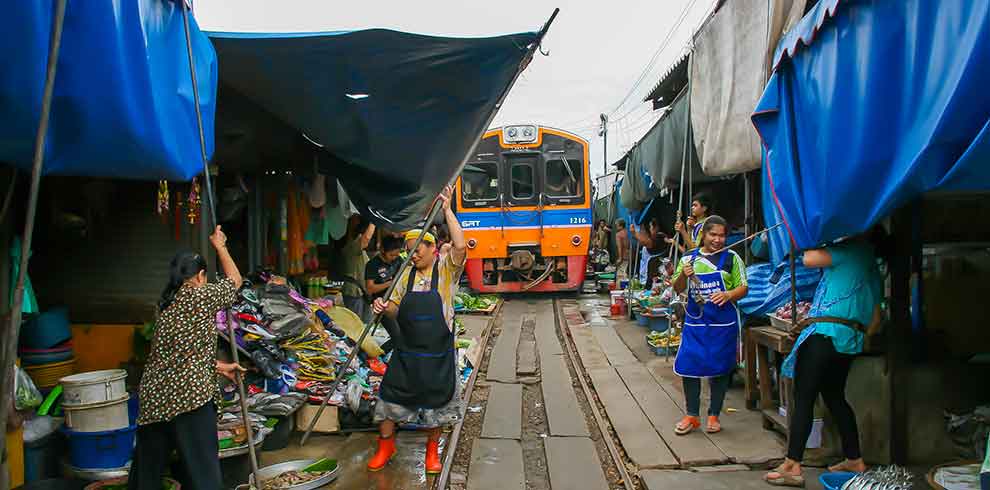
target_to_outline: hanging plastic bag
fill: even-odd
[[[15,392],[15,410],[21,410],[34,409],[40,405],[43,401],[42,395],[26,372],[19,367],[15,365],[15,380],[14,384]]]

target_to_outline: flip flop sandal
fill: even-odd
[[[722,431],[722,427],[719,421],[717,420],[709,420],[706,427],[705,432],[709,434],[713,434],[718,433]]]
[[[685,417],[675,427],[675,434],[683,436],[688,434],[696,429],[700,427],[700,421],[697,420],[697,418]]]
[[[768,475],[764,476],[764,480],[769,484],[773,486],[778,486],[802,488],[805,487],[805,480],[803,475],[794,475],[788,474],[777,469],[770,472],[779,475],[777,478],[772,478]]]

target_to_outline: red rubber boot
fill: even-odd
[[[373,457],[368,461],[368,469],[371,471],[378,471],[384,468],[390,460],[396,451],[395,444],[395,436],[393,435],[392,437],[386,438],[379,437],[377,451]]]
[[[442,469],[442,464],[439,455],[439,441],[428,440],[427,444],[425,462],[426,473],[432,475],[441,473]]]

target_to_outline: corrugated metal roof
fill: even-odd
[[[688,69],[690,53],[686,51],[682,56],[669,67],[653,89],[643,100],[645,102],[654,101],[654,108],[664,107],[670,104],[687,84],[688,80]]]

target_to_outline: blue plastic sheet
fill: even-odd
[[[203,170],[180,4],[171,0],[130,0],[126,1],[69,1],[66,9],[44,165],[44,174],[125,178],[188,180]],[[54,0],[6,1],[0,37],[0,123],[0,161],[30,170],[38,124],[54,13]],[[208,154],[212,153],[217,70],[215,52],[190,15],[190,24]]]
[[[776,69],[752,117],[765,145],[766,222],[776,223],[778,211],[798,249],[803,249],[863,231],[909,201],[931,191],[973,191],[990,189],[990,140],[987,133],[990,99],[990,2],[963,0],[895,0],[855,1],[823,0],[781,41],[775,63]],[[775,262],[785,245],[776,243]]]
[[[791,298],[791,287],[789,262],[784,261],[775,266],[769,263],[761,263],[747,267],[748,294],[736,304],[746,315],[755,316],[764,316],[789,302]],[[822,276],[822,269],[810,269],[796,263],[795,270],[795,277],[797,296],[798,301],[811,301]]]
[[[365,215],[393,228],[414,226],[441,188],[449,182],[486,126],[501,96],[507,93],[531,45],[536,39],[536,32],[488,38],[445,38],[374,29],[358,31],[296,34],[209,33],[220,60],[221,81],[301,133],[333,157],[321,162],[322,170],[339,178],[351,199]]]

